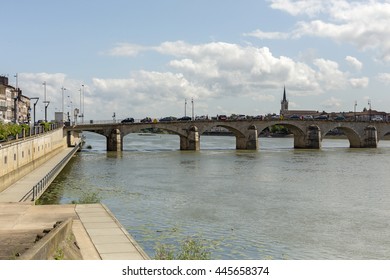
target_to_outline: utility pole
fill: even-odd
[[[185,103],[184,112],[184,116],[186,116],[186,109],[187,105],[187,101],[185,98]]]
[[[371,121],[371,101],[372,100],[368,99],[369,111],[369,121]]]
[[[84,83],[82,86],[82,95],[83,93],[82,102],[82,106],[81,110],[82,108],[81,113],[82,111],[81,115],[82,119],[82,123],[84,123],[84,100],[85,92]]]
[[[65,112],[64,114],[64,91],[67,89],[62,86],[61,88],[62,94],[62,121],[63,123],[65,118],[64,117]]]
[[[49,103],[46,99],[46,81],[43,82],[44,90],[44,99],[43,103],[45,104],[45,122],[47,122],[47,108],[49,104]]]
[[[191,101],[192,105],[192,120],[194,120],[194,102],[192,97]]]

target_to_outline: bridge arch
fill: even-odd
[[[338,123],[334,125],[326,128],[324,130],[322,133],[323,137],[328,133],[336,129],[344,133],[347,138],[349,141],[350,147],[353,148],[361,147],[361,144],[362,140],[358,132],[352,127],[346,126],[345,124],[343,125],[340,123]]]
[[[279,121],[275,121],[271,123],[268,123],[264,125],[260,125],[258,130],[259,132],[258,137],[261,132],[273,126],[278,125],[285,127],[293,134],[294,140],[294,148],[320,148],[320,131],[319,127],[314,125],[308,126],[305,122],[299,123],[293,123],[286,121],[281,120]]]
[[[226,122],[223,121],[215,123],[207,123],[209,122],[202,123],[198,123],[197,127],[199,131],[199,135],[201,135],[215,127],[221,127],[226,129],[234,135],[236,139],[236,149],[254,150],[258,150],[258,138],[257,127],[253,124],[242,125],[242,123],[232,122]]]

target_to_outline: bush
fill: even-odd
[[[72,204],[89,204],[100,203],[101,199],[101,197],[95,192],[91,192],[93,193],[85,193],[76,201],[72,201]]]
[[[157,249],[154,259],[159,260],[208,260],[210,257],[210,253],[205,244],[202,240],[194,238],[188,238],[181,243],[179,251],[175,254],[175,247],[160,244]]]

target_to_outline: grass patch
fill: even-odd
[[[91,193],[83,193],[83,194],[78,200],[74,200],[70,203],[75,204],[90,204],[99,203],[101,202],[101,198],[96,191]]]
[[[209,260],[211,253],[206,245],[205,241],[197,238],[190,237],[181,242],[180,246],[178,249],[173,246],[160,244],[158,245],[154,259],[159,260]]]

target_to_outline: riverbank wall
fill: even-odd
[[[4,190],[9,186],[44,163],[49,159],[57,154],[67,147],[67,139],[62,128],[59,128],[45,133],[30,137],[12,141],[8,143],[3,143],[0,149],[0,192]]]

